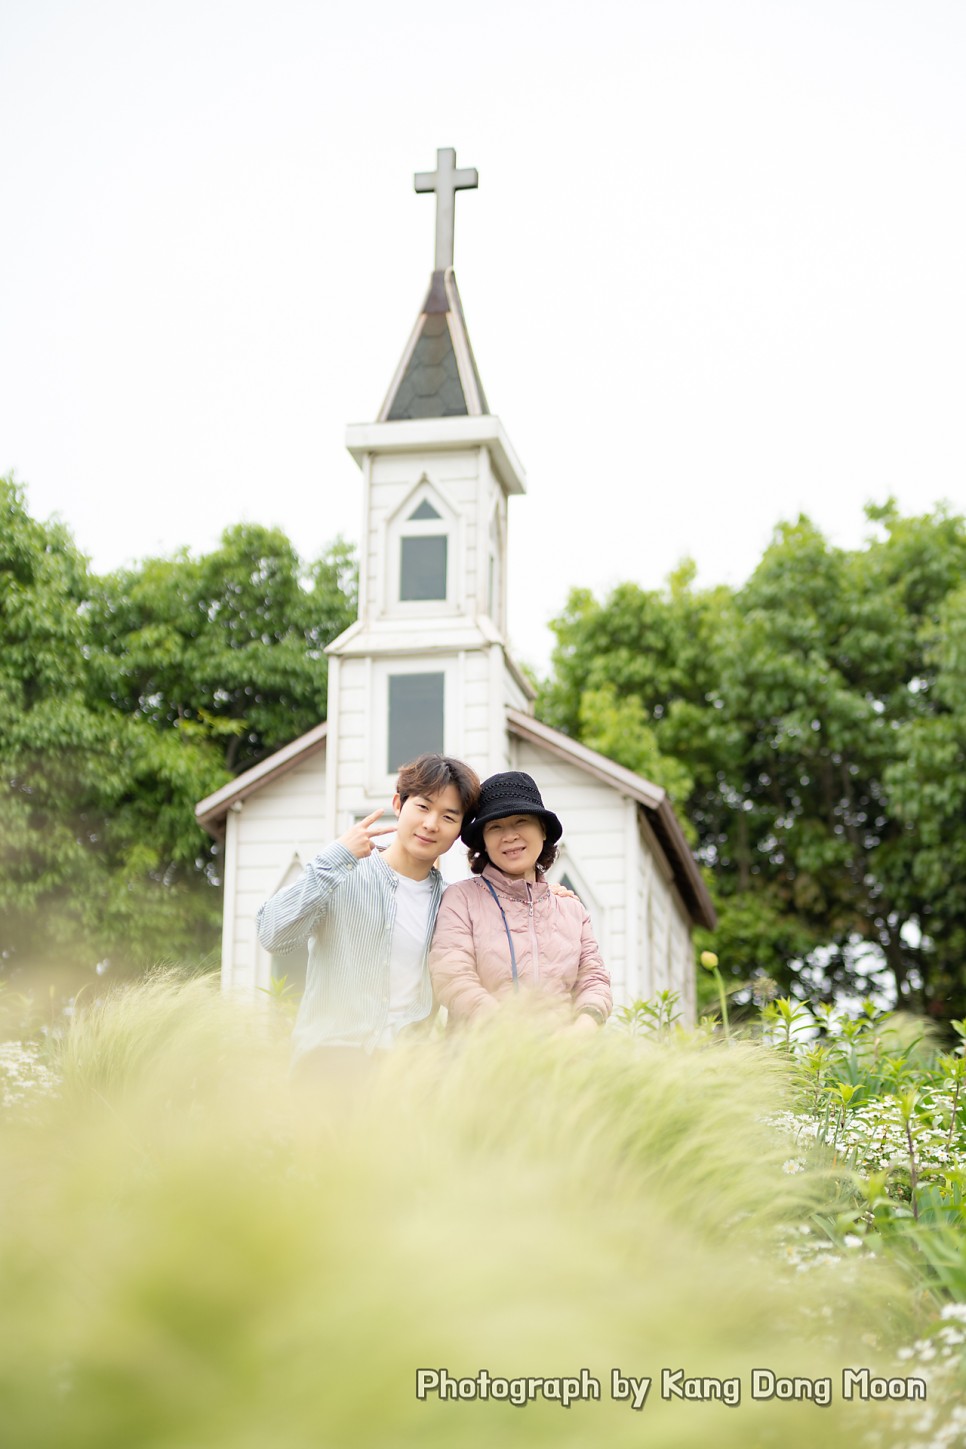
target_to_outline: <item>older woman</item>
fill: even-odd
[[[554,859],[563,828],[557,816],[545,807],[533,778],[522,772],[504,772],[484,781],[476,813],[462,825],[461,838],[469,848],[471,879],[448,886],[439,911],[428,964],[436,995],[454,1023],[481,1019],[497,1011],[501,1000],[517,992],[530,993],[559,1003],[562,1016],[572,1030],[592,1032],[605,1023],[612,1006],[610,983],[585,907],[574,897],[553,894],[544,876]]]

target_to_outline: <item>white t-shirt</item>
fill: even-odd
[[[390,949],[390,983],[389,1006],[386,1027],[379,1046],[391,1044],[401,1024],[412,1016],[411,1007],[419,996],[424,970],[424,960],[430,924],[429,918],[433,891],[431,878],[418,881],[397,874],[395,919]]]

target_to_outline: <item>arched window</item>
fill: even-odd
[[[400,601],[446,600],[447,596],[448,550],[448,538],[441,515],[425,497],[409,515],[400,531],[399,592]]]
[[[448,612],[454,605],[457,590],[455,580],[456,518],[438,492],[424,475],[417,486],[388,522],[386,537],[386,555],[388,566],[386,605],[389,611],[401,614]]]

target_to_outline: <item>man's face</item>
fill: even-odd
[[[456,786],[450,785],[434,796],[412,795],[403,803],[398,794],[394,797],[393,807],[398,816],[397,843],[416,860],[432,863],[437,857],[445,853],[459,836],[464,812]]]

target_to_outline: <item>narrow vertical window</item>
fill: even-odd
[[[498,516],[494,513],[490,523],[489,536],[487,582],[487,610],[492,620],[501,628],[503,627],[502,610],[502,584],[500,564],[500,534]]]
[[[425,600],[446,600],[448,539],[444,536],[431,536],[402,537],[401,542],[400,575],[400,599],[404,601]]]
[[[402,527],[399,543],[399,598],[401,602],[422,601],[445,601],[447,597],[448,569],[448,536],[443,518],[425,497],[409,515]]]
[[[388,711],[388,751],[387,772],[392,773],[422,753],[442,753],[444,748],[444,693],[445,677],[443,673],[409,673],[389,676]]]

